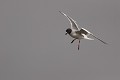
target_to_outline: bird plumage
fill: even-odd
[[[77,38],[79,40],[78,49],[79,51],[79,46],[81,38],[82,39],[94,40],[95,39],[89,38],[87,37],[90,35],[91,35],[95,38],[102,42],[102,43],[107,44],[107,43],[98,38],[90,32],[84,28],[80,27],[82,28],[80,30],[79,28],[75,20],[74,20],[70,17],[64,13],[60,11],[59,12],[66,17],[69,21],[71,25],[71,28],[69,28],[66,30],[66,34],[68,34],[75,39],[70,43],[73,43]]]
[[[66,18],[70,21],[71,27],[71,29],[78,30],[80,30],[75,20],[74,20],[70,17],[64,13],[60,11],[59,10],[60,13],[66,17],[68,17]]]

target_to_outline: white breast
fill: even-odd
[[[78,34],[74,33],[76,32],[71,32],[70,36],[77,39],[82,39],[82,35]]]

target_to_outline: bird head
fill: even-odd
[[[67,29],[66,30],[67,34],[69,34],[73,31],[69,28]]]

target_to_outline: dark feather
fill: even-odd
[[[103,43],[108,45],[108,43],[107,43],[93,35],[92,36],[97,39]]]
[[[81,31],[77,31],[75,32],[81,35],[82,34],[88,35],[89,33],[83,29],[79,30]]]

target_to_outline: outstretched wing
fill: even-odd
[[[83,28],[81,28],[79,32],[81,34],[85,34],[87,36],[91,34],[93,34],[87,30]]]
[[[80,30],[75,20],[74,20],[70,17],[68,16],[64,13],[60,11],[59,11],[62,15],[66,16],[70,22],[71,26],[71,29],[78,30]]]
[[[109,44],[107,43],[102,40],[98,38],[90,32],[87,30],[83,28],[80,28],[82,29],[78,32],[81,34],[85,34],[87,36],[91,35],[98,40],[105,44]]]
[[[105,44],[109,44],[100,39],[95,36],[96,35],[91,34],[92,36],[100,41]]]

